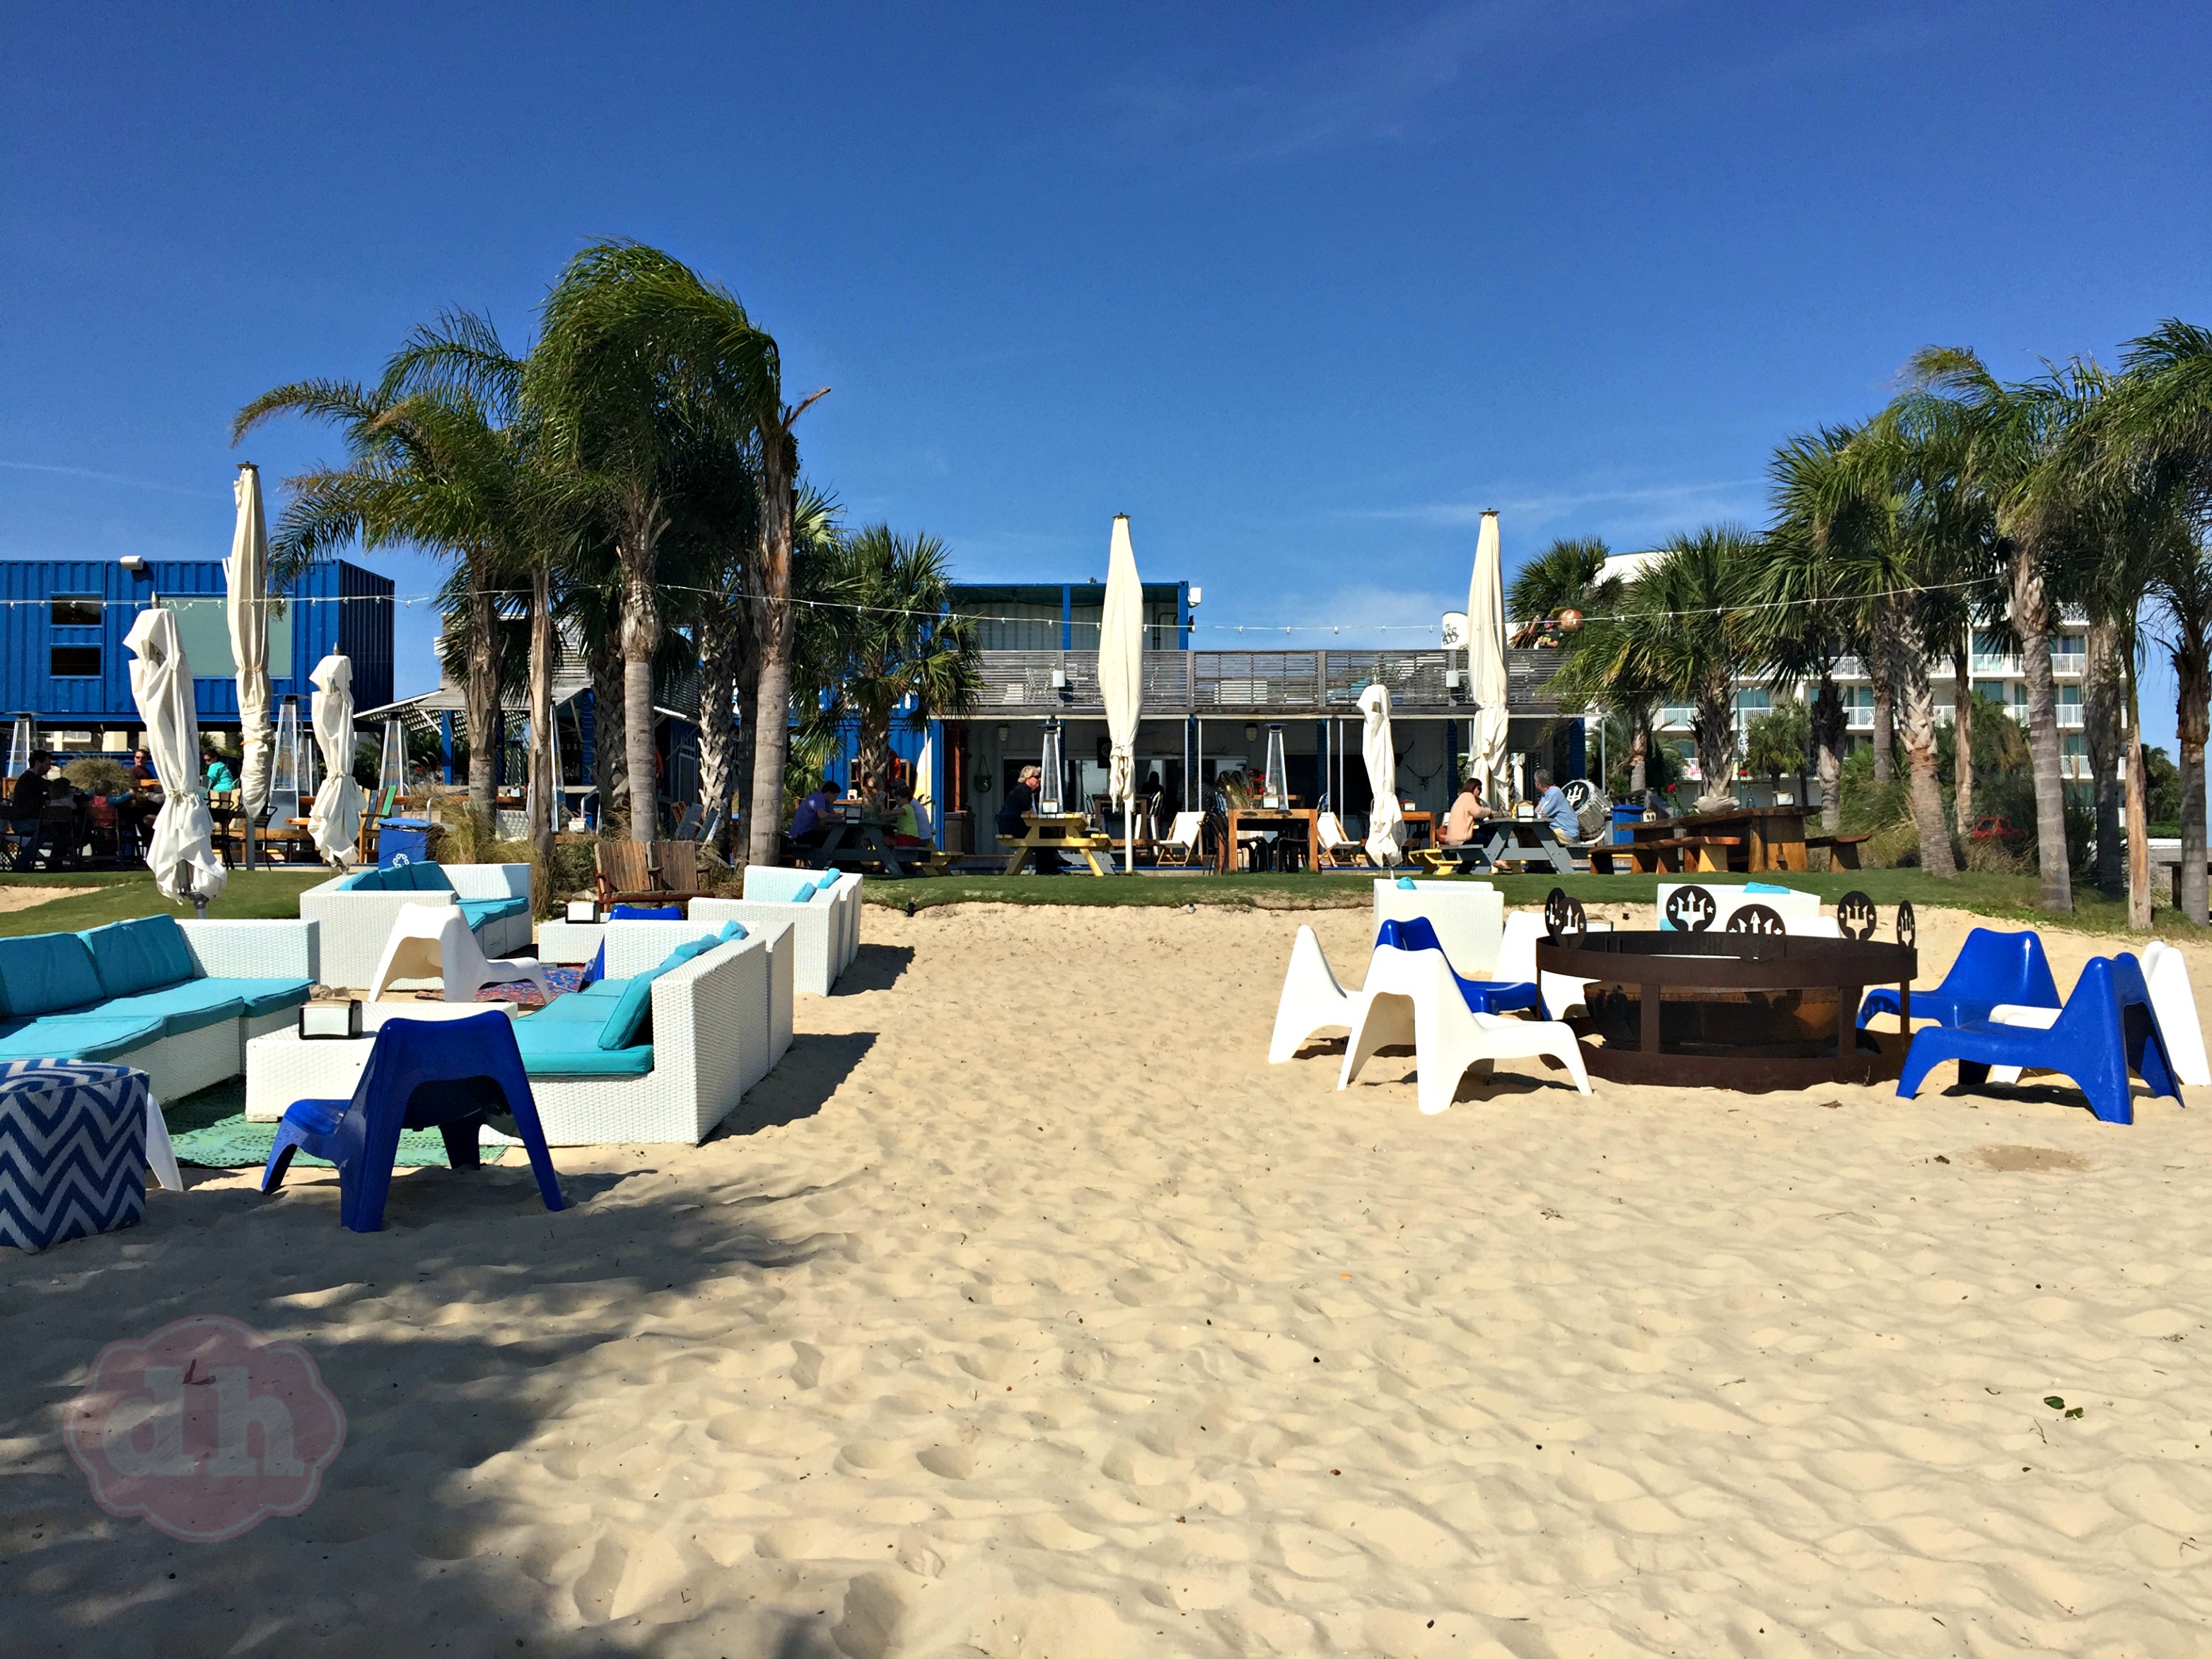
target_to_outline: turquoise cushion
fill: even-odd
[[[613,999],[605,995],[594,996],[577,993],[556,996],[541,1010],[527,1016],[523,1023],[539,1020],[550,1020],[559,1023],[590,1022],[595,1028],[602,1024],[611,1010]],[[612,981],[618,994],[627,981]]]
[[[434,861],[419,861],[403,866],[396,866],[393,874],[404,876],[406,887],[410,890],[420,891],[451,890],[451,884],[440,865]]]
[[[793,903],[803,903],[810,902],[815,896],[817,890],[817,884],[809,882],[803,884],[793,892],[788,902]]]
[[[239,981],[201,978],[125,997],[109,999],[94,1012],[100,1015],[158,1020],[165,1036],[173,1036],[244,1016],[246,1010],[245,1000],[234,988]]]
[[[459,905],[471,931],[479,930],[491,920],[527,914],[528,901],[521,896],[494,899],[465,899],[459,901]]]
[[[717,941],[725,943],[748,938],[748,931],[743,924],[733,919],[724,923],[716,936]]]
[[[27,935],[0,944],[0,1016],[27,1018],[71,1010],[91,1011],[88,1006],[101,1002],[104,994],[90,950],[77,933]]]
[[[163,1035],[161,1020],[96,1015],[49,1015],[37,1019],[0,1022],[0,1060],[31,1059],[110,1060],[159,1040]]]
[[[1401,890],[1414,890],[1416,884],[1411,878],[1406,877],[1396,878],[1395,885]]]
[[[1769,894],[1786,895],[1792,891],[1785,886],[1775,884],[1752,882],[1745,884],[1743,890],[1747,892]]]
[[[516,1022],[515,1039],[527,1075],[614,1077],[645,1075],[653,1070],[653,1047],[647,1042],[609,1049],[594,1042],[589,1022],[548,1021],[542,1012]]]
[[[258,1018],[300,1006],[308,1001],[313,982],[304,978],[273,977],[251,978],[227,977],[203,981],[221,988],[241,1000],[246,1017]]]
[[[665,973],[692,960],[705,951],[717,947],[720,941],[710,936],[686,942],[675,947],[655,969],[655,973]]]
[[[599,1046],[608,1050],[619,1049],[641,1040],[641,1034],[650,1024],[652,985],[661,970],[658,969],[627,981],[599,1036]]]
[[[102,991],[109,997],[127,995],[192,978],[197,971],[186,941],[173,916],[157,914],[85,931],[78,934],[90,951]]]
[[[350,892],[381,890],[383,871],[372,869],[354,872],[338,878],[335,884],[335,890]]]
[[[619,998],[626,990],[629,981],[626,979],[602,979],[594,981],[581,988],[572,996],[592,998],[603,1000]],[[556,1002],[565,1001],[569,998],[559,998]]]

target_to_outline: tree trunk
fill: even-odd
[[[1962,837],[1971,830],[1974,819],[1972,767],[1972,712],[1968,643],[1955,645],[1953,651],[1954,763],[1954,810],[1955,828]]]
[[[1732,796],[1736,754],[1733,715],[1733,683],[1729,682],[1724,691],[1717,694],[1711,688],[1697,700],[1695,713],[1695,738],[1705,799]]]
[[[2138,691],[2132,651],[2124,659],[2127,685],[2127,727],[2124,788],[2129,895],[2129,925],[2131,930],[2148,931],[2153,921],[2153,898],[2150,889],[2147,793]]]
[[[469,743],[469,807],[489,828],[495,825],[495,772],[503,738],[499,704],[500,659],[496,601],[482,576],[473,576],[467,606],[471,636],[467,644],[467,672],[465,693]]]
[[[2179,781],[2180,792],[2180,908],[2190,920],[2201,926],[2207,922],[2207,805],[2205,795],[2205,755],[2209,727],[2212,727],[2212,662],[2208,662],[2208,641],[2199,630],[2191,629],[2172,654],[2178,685],[2176,707]]]
[[[697,637],[702,667],[699,690],[701,787],[702,810],[710,822],[719,820],[710,844],[719,856],[727,843],[727,815],[734,786],[737,740],[734,697],[739,635],[743,624],[738,599],[710,595],[698,623]]]
[[[1893,689],[1883,673],[1878,672],[1873,676],[1873,781],[1884,784],[1891,780],[1895,736]]]
[[[659,526],[656,511],[650,509],[635,518],[620,547],[622,594],[621,635],[624,746],[631,790],[629,831],[632,841],[650,845],[659,836],[659,781],[654,728],[653,660],[660,643],[661,621],[655,584]]]
[[[598,829],[602,835],[623,830],[628,816],[628,766],[618,717],[623,700],[622,660],[611,638],[592,638],[585,642],[593,693],[593,784],[599,794]]]
[[[734,776],[737,796],[729,844],[740,865],[750,859],[752,793],[757,758],[758,655],[748,628],[740,629],[740,648],[736,670],[737,708],[741,711],[737,736]]]
[[[2048,597],[2039,559],[2025,546],[2015,549],[2012,561],[2012,622],[2021,639],[2027,696],[2028,744],[2036,794],[2040,908],[2054,911],[2071,911],[2070,864],[2064,817],[2064,794],[2056,693],[2050,649]]]
[[[2109,896],[2120,897],[2125,889],[2121,847],[2121,754],[2124,746],[2122,693],[2117,660],[2118,629],[2111,623],[2092,624],[2087,634],[2083,703],[2085,742],[2092,775],[2096,820],[2096,885]]]
[[[794,460],[787,428],[779,421],[763,422],[761,545],[756,608],[760,678],[755,704],[755,752],[749,844],[749,861],[770,866],[777,862],[783,817],[784,774],[788,749],[792,657],[796,618],[792,603]]]
[[[1933,876],[1954,878],[1958,870],[1942,807],[1933,696],[1925,660],[1917,641],[1901,622],[1893,622],[1883,631],[1890,669],[1884,678],[1897,689],[1899,720],[1907,763],[1909,799],[1920,843],[1922,867]]]
[[[1840,830],[1840,767],[1844,733],[1844,715],[1840,694],[1832,678],[1822,676],[1811,713],[1812,736],[1815,751],[1817,775],[1821,792],[1821,822],[1824,833],[1833,836]]]
[[[891,718],[889,710],[864,714],[859,724],[855,754],[864,784],[864,797],[868,811],[878,817],[886,814],[893,759],[890,735]]]
[[[560,800],[555,791],[558,735],[554,717],[552,690],[555,645],[550,605],[550,568],[541,560],[532,569],[530,618],[529,694],[531,742],[529,750],[528,799],[532,840],[550,875],[556,833],[561,820]]]
[[[1628,787],[1631,796],[1648,805],[1648,758],[1650,735],[1648,725],[1640,719],[1632,720],[1629,757]]]

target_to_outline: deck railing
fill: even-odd
[[[1372,683],[1389,685],[1394,713],[1472,715],[1477,707],[1467,684],[1465,653],[1439,650],[1305,651],[1147,651],[1143,657],[1144,708],[1150,719],[1186,714],[1358,716],[1359,695]],[[995,715],[1100,717],[1103,713],[1093,652],[996,650],[982,652],[982,684],[973,717],[985,720]],[[1508,707],[1516,714],[1549,716],[1558,711],[1544,689],[1559,659],[1553,651],[1508,651]],[[1447,675],[1455,668],[1461,684],[1447,685]]]

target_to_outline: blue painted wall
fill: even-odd
[[[195,628],[210,627],[225,590],[221,561],[151,561],[134,573],[112,560],[0,561],[0,715],[29,711],[44,723],[135,728],[139,720],[130,693],[127,635],[140,612],[155,601],[198,599],[208,608],[193,617]],[[313,565],[284,592],[288,617],[271,625],[271,695],[311,695],[308,675],[321,656],[339,651],[352,659],[356,705],[373,708],[392,699],[392,581],[358,566],[335,560]],[[235,679],[227,675],[195,675],[196,702],[201,722],[218,727],[238,718]],[[78,625],[56,622],[55,597],[76,596],[97,605],[98,617]],[[55,676],[56,652],[97,652],[97,672]],[[289,653],[278,654],[289,634]]]

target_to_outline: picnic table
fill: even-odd
[[[1626,824],[1631,842],[1592,848],[1594,866],[1602,861],[1610,868],[1623,860],[1636,874],[1677,872],[1756,873],[1803,871],[1808,868],[1804,807],[1789,806],[1729,808]]]
[[[1479,821],[1471,845],[1479,847],[1486,862],[1496,866],[1540,866],[1560,874],[1575,874],[1576,867],[1569,847],[1549,821],[1540,818],[1509,818],[1501,817]]]
[[[1231,807],[1226,814],[1226,830],[1217,861],[1217,872],[1225,872],[1234,869],[1240,826],[1246,831],[1273,828],[1285,835],[1302,830],[1306,846],[1306,868],[1312,869],[1318,866],[1320,852],[1317,826],[1318,809],[1290,807]]]
[[[832,818],[823,841],[814,848],[799,849],[796,860],[808,867],[858,869],[876,872],[888,878],[902,878],[918,871],[927,872],[933,864],[933,849],[927,847],[900,848],[891,839],[892,821],[863,815]]]
[[[1093,830],[1087,815],[1078,812],[1046,815],[1025,812],[1022,817],[1025,828],[1022,838],[1005,843],[1012,848],[1002,874],[1015,876],[1042,851],[1080,854],[1094,876],[1104,877],[1110,872],[1099,858],[1100,851],[1112,848],[1112,838]]]

